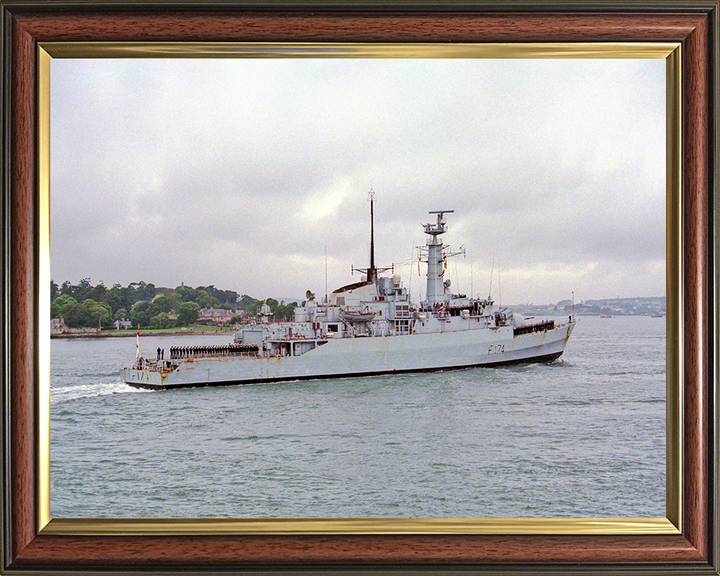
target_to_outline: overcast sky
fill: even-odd
[[[611,297],[660,296],[665,294],[665,62],[661,60],[307,59],[129,60],[53,59],[52,68],[51,277],[58,283],[89,277],[108,286],[142,280],[159,286],[210,285],[257,297],[303,297],[306,290],[325,293],[325,250],[329,291],[360,278],[349,267],[369,265],[369,189],[375,190],[376,263],[394,264],[415,297],[424,295],[424,264],[419,278],[415,246],[425,243],[421,223],[432,220],[429,210],[451,210],[445,242],[467,253],[448,262],[452,290],[488,296],[494,258],[492,295],[506,304],[558,302],[575,291],[576,301]]]

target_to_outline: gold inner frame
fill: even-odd
[[[38,531],[43,534],[62,535],[305,534],[556,534],[605,535],[638,534],[679,534],[682,529],[682,364],[682,300],[681,121],[681,43],[611,43],[399,44],[321,43],[47,42],[38,44],[38,111],[37,150],[39,247],[37,324],[38,344],[38,431],[37,464]],[[244,58],[645,58],[666,59],[666,287],[667,305],[666,328],[666,518],[595,518],[431,519],[52,519],[50,513],[50,280],[50,91],[52,58]]]

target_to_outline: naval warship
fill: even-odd
[[[399,275],[380,276],[394,268],[376,268],[374,256],[374,225],[373,200],[371,196],[370,262],[360,281],[340,287],[319,303],[311,296],[304,306],[295,308],[293,321],[273,323],[267,303],[260,308],[258,321],[242,327],[227,346],[173,346],[167,358],[144,358],[137,354],[134,364],[120,370],[121,379],[131,386],[157,390],[189,387],[281,382],[326,378],[351,377],[498,366],[529,362],[542,363],[554,361],[562,355],[575,324],[572,314],[565,323],[547,320],[533,322],[505,308],[497,307],[491,297],[482,299],[450,292],[450,282],[444,278],[448,258],[461,254],[462,250],[453,252],[440,238],[447,230],[446,214],[452,214],[452,210],[430,212],[436,220],[423,225],[427,243],[420,248],[420,261],[426,264],[426,299],[414,305]]]

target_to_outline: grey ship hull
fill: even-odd
[[[349,338],[328,339],[327,343],[299,356],[267,357],[256,356],[234,357],[223,356],[186,359],[174,370],[122,368],[121,375],[123,382],[138,388],[158,389],[262,383],[433,371],[534,362],[548,362],[561,357],[574,326],[574,321],[540,332],[514,336],[512,327],[381,337]]]

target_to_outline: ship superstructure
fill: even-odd
[[[359,281],[336,289],[320,303],[311,296],[304,306],[295,308],[293,321],[271,323],[269,306],[261,308],[257,323],[246,325],[236,333],[232,345],[211,347],[172,347],[169,359],[137,359],[133,365],[121,370],[121,379],[133,386],[158,389],[182,387],[282,381],[426,371],[502,365],[523,362],[549,362],[561,356],[575,324],[573,316],[561,324],[551,320],[528,322],[521,316],[495,307],[492,298],[480,299],[449,291],[450,283],[445,277],[447,258],[463,253],[462,249],[452,252],[440,237],[447,232],[446,216],[451,210],[430,212],[437,220],[423,225],[428,240],[421,250],[421,260],[427,264],[425,300],[416,305],[411,302],[410,295],[393,268],[376,269],[374,255],[373,197],[371,193],[371,235],[370,264]],[[392,271],[390,276],[380,276],[380,272]]]

